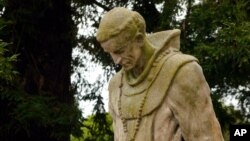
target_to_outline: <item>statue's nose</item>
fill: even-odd
[[[115,61],[114,59],[115,64],[120,64],[121,60],[121,57],[117,57]]]

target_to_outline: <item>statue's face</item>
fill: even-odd
[[[138,40],[137,42],[135,37],[131,40],[126,40],[126,37],[125,39],[124,34],[120,34],[102,43],[101,44],[101,45],[105,52],[109,53],[115,63],[120,65],[125,69],[123,70],[128,71],[136,67],[139,62],[139,58],[141,57],[141,44],[138,43]]]

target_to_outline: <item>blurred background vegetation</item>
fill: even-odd
[[[113,140],[113,134],[111,126],[112,120],[105,110],[102,93],[104,84],[108,81],[115,71],[119,71],[120,67],[113,64],[109,56],[103,52],[95,38],[95,34],[102,14],[116,6],[122,6],[139,12],[146,20],[148,33],[177,28],[182,29],[181,40],[181,51],[196,56],[199,60],[212,91],[211,95],[216,113],[222,127],[225,140],[229,141],[229,124],[245,124],[250,122],[250,23],[250,2],[246,0],[121,0],[0,0],[0,122],[0,141],[14,141],[18,140],[35,141],[108,141]],[[88,71],[88,62],[100,65],[104,71],[103,76],[94,83],[90,83],[84,74]],[[79,110],[79,102],[85,102],[94,100],[93,114],[87,117],[83,116],[84,111]],[[79,54],[73,57],[72,51],[76,49]],[[228,104],[234,98],[234,105]],[[84,34],[78,34],[79,28]],[[71,78],[74,73],[74,82]]]

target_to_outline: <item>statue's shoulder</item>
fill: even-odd
[[[109,89],[108,87],[109,91],[110,91],[114,89],[114,88],[118,88],[121,82],[121,75],[122,71],[121,70],[115,74],[114,75],[110,80],[109,85]]]
[[[194,62],[196,64],[198,64],[198,59],[195,57],[191,55],[180,53],[182,52],[174,53],[175,52],[171,53],[167,56],[163,59],[165,59],[162,67],[161,71],[165,71],[169,72],[169,73],[174,75],[176,72],[184,66],[188,65],[188,66]]]
[[[202,76],[203,74],[203,72],[202,67],[201,67],[197,58],[191,55],[185,54],[178,54],[175,56],[173,56],[172,60],[171,58],[172,64],[176,64],[174,65],[178,66],[177,70],[179,74],[183,73],[183,75],[190,74],[186,76],[185,77],[185,78],[190,77],[191,77],[192,80],[192,77],[197,76]]]
[[[178,53],[171,53],[169,58],[168,56],[165,60],[165,62],[168,62],[172,65],[182,65],[191,61],[199,62],[198,61],[198,59],[197,58],[193,56],[188,54],[184,54],[178,51],[176,52]]]
[[[175,61],[176,63],[181,62],[186,63],[184,62],[194,61],[198,62],[198,59],[197,58],[193,56],[188,54],[178,53],[175,55],[173,55],[172,59],[171,57],[172,61]]]

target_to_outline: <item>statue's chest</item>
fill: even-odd
[[[122,81],[122,87],[116,89],[112,95],[115,98],[112,98],[112,102],[115,107],[117,107],[117,115],[122,116],[122,118],[129,119],[135,119],[141,117],[142,117],[151,113],[160,106],[163,101],[166,94],[167,88],[168,90],[168,85],[163,86],[162,83],[167,81],[165,80],[167,79],[156,76],[153,78],[149,76],[145,80],[135,87],[136,86],[132,86],[127,83],[125,77]]]
[[[169,85],[166,82],[168,78],[164,77],[166,73],[164,70],[164,63],[167,58],[167,57],[160,60],[157,65],[153,65],[149,72],[147,76],[145,76],[144,80],[139,83],[135,85],[131,85],[127,82],[127,78],[122,73],[120,77],[120,82],[122,85],[122,87],[116,87],[112,94],[111,95],[111,101],[112,105],[117,108],[116,111],[117,115],[121,116],[122,118],[129,119],[135,119],[147,115],[151,113],[160,106],[164,98]]]
[[[156,108],[160,106],[163,100],[165,95],[165,91],[159,91],[159,86],[157,86],[153,84],[153,85],[150,86],[144,89],[139,90],[139,91],[135,89],[136,93],[132,93],[131,89],[128,89],[124,88],[120,91],[124,92],[118,97],[118,102],[117,104],[120,111],[120,113],[124,118],[129,119],[138,118],[144,116],[153,112]]]
[[[196,61],[196,59],[190,56],[186,55],[177,54],[172,57],[167,56],[162,59],[156,67],[152,68],[150,72],[144,80],[139,84],[135,86],[129,85],[125,77],[121,74],[118,79],[118,83],[122,84],[122,87],[115,87],[110,93],[110,103],[112,107],[115,111],[118,116],[125,119],[133,119],[140,118],[149,114],[150,114],[160,106],[163,102],[167,94],[168,89],[173,85],[172,82],[179,68],[185,64],[192,61]]]

